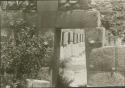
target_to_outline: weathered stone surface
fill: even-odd
[[[41,28],[56,28],[54,27],[61,28],[84,28],[82,27],[86,28],[99,27],[101,26],[100,15],[100,13],[98,11],[94,10],[87,11],[81,10],[75,10],[71,11],[67,11],[65,12],[57,11],[38,11],[39,15],[38,14],[39,20],[38,18],[39,23],[41,26]]]
[[[68,62],[66,63],[66,67],[64,71],[64,76],[69,80],[73,80],[71,84],[69,85],[72,87],[85,86],[87,83],[87,78],[86,63],[85,48],[85,41],[81,41],[80,43],[80,37],[76,37],[78,38],[75,38],[77,42],[75,44],[72,42],[64,46],[62,44],[60,47],[60,59],[59,57],[60,61],[61,61],[65,59],[66,60],[67,58]],[[82,34],[84,35],[83,37],[85,40],[84,30],[83,29],[79,30],[81,29],[72,29],[74,30],[69,29],[65,29],[61,31],[64,32],[68,32],[73,31],[70,33],[75,33],[79,35]]]
[[[124,75],[121,75],[125,73],[123,73],[115,72],[111,77],[111,72],[89,72],[88,81],[88,85],[92,87],[104,87],[109,86],[107,87],[112,86],[110,87],[119,86],[125,86],[125,82]]]
[[[93,41],[100,43],[98,42],[105,43],[104,39],[105,41],[105,28],[101,27],[95,27],[93,28],[87,28],[85,29],[86,35],[86,42],[89,42],[92,40],[95,40]],[[87,40],[88,40],[89,41],[87,41]]]
[[[90,10],[86,11],[82,10],[75,10],[71,11],[63,12],[58,12],[57,16],[56,27],[63,28],[84,28],[82,27],[86,28],[99,27],[101,26],[100,16],[100,13],[98,11],[94,10]]]
[[[39,12],[48,11],[57,11],[58,9],[58,0],[41,0],[37,1],[37,8]]]
[[[125,84],[125,46],[105,46],[107,47],[97,48],[93,49],[88,59],[87,58],[88,66],[88,85],[93,86],[99,87],[102,86],[124,86]]]
[[[40,80],[30,79],[26,79],[26,87],[29,88],[43,88],[50,87],[50,82],[44,80]]]
[[[108,71],[106,70],[110,71],[112,68],[113,67],[115,66],[115,49],[113,47],[110,47],[106,48],[101,48],[93,49],[90,55],[90,57],[88,61],[89,63],[90,61],[89,65],[94,65],[94,68],[90,68],[90,69],[98,71]]]
[[[102,27],[97,27],[93,28],[86,28],[85,31],[85,38],[86,36],[85,41],[86,45],[85,43],[86,47],[86,54],[87,60],[89,58],[89,54],[90,54],[92,49],[102,47],[105,45],[105,39],[106,41],[105,36],[105,29]]]
[[[88,61],[89,63],[89,65],[93,65],[93,68],[90,67],[92,66],[89,66],[90,70],[101,71],[112,71],[112,68],[116,68],[114,69],[120,71],[125,71],[125,46],[110,46],[101,48],[93,49],[91,53]]]
[[[120,71],[124,71],[125,73],[125,45],[124,47],[122,46],[118,46],[120,47],[116,48],[116,57],[118,62],[117,63],[117,70]]]

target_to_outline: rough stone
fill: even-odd
[[[100,71],[112,71],[112,68],[114,68],[118,71],[124,71],[125,69],[125,46],[108,46],[101,48],[93,49],[90,55],[89,60],[88,59],[89,64],[94,66],[94,68],[92,68],[90,67],[91,70]]]
[[[44,80],[40,80],[30,79],[26,79],[26,87],[29,88],[45,88],[43,87],[47,88],[45,87],[50,87],[50,82]]]

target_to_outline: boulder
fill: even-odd
[[[120,71],[125,71],[125,46],[110,46],[106,47],[93,49],[89,57],[89,61],[88,59],[89,65],[89,70],[104,71],[112,71],[113,68],[115,68],[115,70]]]
[[[26,79],[26,88],[45,88],[43,87],[47,88],[45,87],[50,87],[50,82],[45,80],[41,80],[31,79]]]

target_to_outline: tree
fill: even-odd
[[[5,0],[7,1],[0,1],[0,5],[3,11],[4,10],[21,10],[25,12],[30,12],[34,10],[36,11],[37,7],[37,1],[35,0],[25,0],[27,1],[23,0],[25,1],[21,0],[9,1]]]
[[[4,43],[2,50],[2,57],[3,61],[6,66],[6,72],[10,74],[14,74],[16,79],[23,79],[21,78],[25,75],[28,78],[33,78],[37,77],[37,73],[39,72],[40,68],[45,66],[47,64],[46,60],[46,56],[49,54],[47,53],[48,45],[47,40],[41,36],[36,34],[36,29],[35,27],[31,27],[26,24],[24,20],[18,20],[12,25],[11,25],[14,31],[15,30],[14,38],[9,39],[8,42]]]
[[[124,30],[125,24],[125,9],[124,4],[125,2],[121,2],[120,0],[119,1],[111,0],[112,1],[104,2],[97,3],[95,7],[100,11],[103,16],[101,20],[102,20],[102,24],[107,30],[111,31],[111,33],[115,36],[120,36],[124,34],[125,28]]]
[[[29,5],[25,7],[24,5],[24,9],[20,7],[22,5],[17,5],[18,10],[17,8],[16,10],[10,9],[12,10],[6,9],[2,10],[3,14],[5,12],[2,17],[2,30],[7,29],[7,30],[9,34],[7,34],[7,40],[6,42],[2,42],[1,47],[1,57],[2,61],[0,63],[2,64],[2,68],[0,68],[0,70],[4,73],[1,75],[5,75],[5,73],[11,74],[15,77],[10,80],[22,80],[25,76],[25,80],[27,78],[37,78],[38,73],[41,68],[47,66],[49,67],[50,64],[49,64],[51,57],[53,54],[53,47],[51,45],[53,41],[52,40],[53,36],[46,37],[46,35],[40,35],[39,36],[38,31],[35,25],[31,25],[27,20],[25,16],[27,16],[24,14],[32,14],[32,10],[35,10],[30,8],[30,5]],[[32,0],[31,2],[30,1],[32,7]],[[5,1],[0,1],[3,2]],[[21,4],[20,2],[19,4]],[[19,9],[20,8],[22,9]],[[28,9],[29,8],[31,9]],[[34,12],[33,13],[34,15]],[[49,44],[48,43],[49,41]]]

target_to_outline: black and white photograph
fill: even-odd
[[[0,54],[0,88],[59,88],[80,87],[84,88],[91,87],[125,87],[125,0],[0,0],[0,49],[1,53]]]

